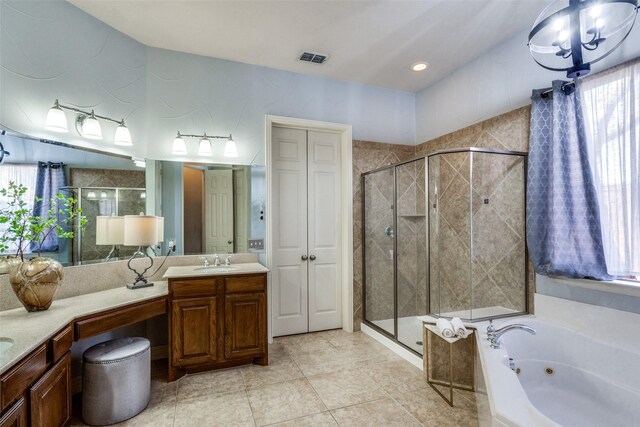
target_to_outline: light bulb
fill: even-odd
[[[558,35],[558,41],[561,43],[563,43],[567,41],[569,37],[569,31],[565,30],[561,31],[560,31]]]
[[[173,140],[172,154],[177,155],[186,155],[187,153],[186,143],[179,133],[178,133],[177,137]]]
[[[201,139],[199,144],[198,155],[203,156],[211,156],[212,154],[212,149],[210,140],[205,137]]]
[[[58,100],[56,100],[53,107],[52,106],[48,112],[45,125],[45,129],[56,132],[64,133],[68,132],[67,118],[63,110],[59,106]]]
[[[89,191],[87,194],[87,198],[90,199],[95,199],[96,197],[96,193],[93,191]]]
[[[134,164],[136,167],[145,168],[146,166],[146,161],[144,160],[140,160],[136,159],[135,161],[134,159]]]
[[[601,18],[596,18],[595,21],[594,26],[599,30],[601,30],[604,26],[605,20]]]
[[[553,28],[554,31],[558,32],[562,30],[564,26],[563,19],[561,18],[556,18],[553,22],[552,24]]]
[[[231,134],[228,140],[227,140],[225,144],[224,155],[226,157],[238,157],[237,146],[235,141],[233,140]]]
[[[601,7],[600,5],[596,5],[591,8],[589,14],[590,12],[591,17],[596,18],[597,18],[600,16],[601,12]]]
[[[114,144],[122,146],[131,146],[133,145],[130,132],[128,128],[124,125],[124,120],[122,120],[119,126],[116,128],[114,140]]]
[[[81,124],[81,135],[88,139],[100,140],[102,137],[101,127],[99,122],[92,111],[90,115],[83,118]]]
[[[107,193],[104,191],[103,190],[100,194],[100,198],[104,199],[107,198]]]
[[[142,192],[140,195],[141,200],[142,199],[146,199],[146,192]]]

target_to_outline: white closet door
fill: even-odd
[[[216,170],[218,171],[206,170],[205,175],[205,245],[206,253],[233,253],[233,237],[234,223],[233,212],[233,179],[231,170]]]
[[[274,127],[272,131],[272,175],[271,194],[272,198],[273,256],[271,276],[272,288],[273,336],[276,336],[308,332],[308,292],[307,283],[308,263],[301,258],[307,254],[307,147],[305,130],[280,128]]]
[[[342,298],[341,273],[341,186],[340,135],[326,132],[308,131],[308,237],[309,261],[309,332],[342,327],[341,296]]]

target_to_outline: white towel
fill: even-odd
[[[436,323],[437,328],[439,329],[443,337],[448,338],[453,338],[455,335],[454,329],[450,321],[447,321],[449,320],[443,318],[439,318]]]
[[[456,317],[455,317],[450,321],[456,336],[460,338],[465,338],[468,336],[468,332],[460,318]]]

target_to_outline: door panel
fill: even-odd
[[[31,426],[63,426],[69,423],[71,415],[71,358],[69,351],[30,389]]]
[[[250,191],[251,178],[250,175],[250,166],[246,166],[241,169],[233,171],[234,199],[234,243],[232,252],[237,253],[244,253],[248,252],[247,247],[247,243],[249,235],[250,222],[249,209],[251,196]]]
[[[262,355],[265,350],[266,323],[265,314],[265,293],[260,293],[238,294],[225,295],[225,358],[243,358]]]
[[[180,299],[172,301],[172,353],[173,365],[183,367],[216,361],[216,336],[217,318],[216,297],[197,297],[199,298]]]
[[[342,327],[341,240],[341,180],[340,135],[328,132],[308,131],[308,147],[309,151],[308,168],[309,189],[308,200],[308,244],[310,259],[308,277],[309,299],[309,332]],[[311,260],[311,255],[315,256],[315,260]]]
[[[273,169],[271,189],[273,212],[273,263],[272,267],[273,305],[273,335],[277,336],[308,332],[308,310],[307,263],[300,258],[307,253],[307,156],[306,131],[273,127],[272,131]]]
[[[233,207],[233,175],[231,170],[207,170],[205,173],[205,245],[206,253],[233,253],[234,228]]]

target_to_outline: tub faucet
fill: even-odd
[[[510,324],[492,332],[487,333],[491,348],[496,349],[500,349],[500,337],[509,331],[519,329],[527,332],[533,335],[537,334],[535,330],[528,326],[520,324]]]

